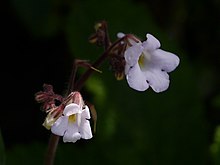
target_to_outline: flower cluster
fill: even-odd
[[[44,84],[44,90],[36,93],[35,98],[36,101],[42,104],[41,109],[47,113],[47,115],[43,123],[44,127],[52,132],[52,135],[50,139],[46,160],[47,164],[52,164],[59,137],[62,136],[64,142],[75,142],[80,139],[91,139],[93,136],[90,124],[90,119],[92,116],[93,124],[93,133],[96,129],[96,122],[97,118],[96,111],[93,105],[87,102],[87,106],[79,92],[85,83],[94,71],[102,72],[98,68],[105,60],[109,60],[110,68],[114,74],[116,79],[119,80],[126,78],[128,85],[133,89],[139,91],[145,91],[150,87],[157,93],[162,92],[168,89],[170,82],[168,73],[174,71],[179,64],[180,60],[179,57],[172,53],[160,49],[161,43],[153,35],[149,34],[146,35],[146,40],[142,41],[133,34],[118,33],[116,42],[111,42],[108,34],[107,23],[103,21],[95,24],[95,33],[90,36],[89,42],[103,47],[104,51],[98,59],[91,65],[87,60],[75,59],[74,62],[67,89],[67,97],[63,97],[54,93],[52,85]],[[82,75],[80,75],[78,80],[75,80],[76,76],[77,67],[83,67],[87,69]],[[90,111],[92,115],[90,117]]]
[[[66,98],[62,98],[62,97],[54,93],[51,85],[44,84],[44,91],[39,91],[41,92],[36,93],[35,98],[38,102],[43,103],[43,110],[47,112],[48,114],[44,121],[43,126],[48,129],[54,134],[59,136],[63,136],[63,141],[66,142],[75,142],[80,139],[82,138],[84,139],[88,139],[92,138],[92,133],[89,120],[90,119],[90,115],[89,106],[85,105],[81,95],[79,92],[71,92]],[[57,100],[62,101],[59,106],[55,105],[55,101]]]
[[[91,36],[89,40],[91,43],[95,43],[99,46],[103,46],[105,51],[97,60],[93,65],[84,60],[75,60],[74,66],[70,80],[68,91],[70,94],[64,98],[61,96],[54,93],[51,85],[44,84],[44,91],[36,92],[35,98],[38,102],[43,104],[42,109],[48,113],[43,125],[47,129],[51,129],[52,133],[63,137],[63,142],[75,142],[81,138],[86,139],[92,138],[92,133],[89,120],[90,118],[90,110],[93,111],[84,102],[80,93],[71,91],[75,90],[79,91],[93,71],[100,71],[97,69],[104,60],[108,58],[110,63],[111,68],[114,73],[117,80],[120,80],[126,77],[127,82],[130,87],[138,91],[144,91],[151,87],[156,93],[162,92],[168,89],[170,82],[168,73],[174,71],[179,64],[180,60],[179,57],[172,53],[160,49],[161,43],[153,35],[149,34],[146,35],[146,40],[142,42],[141,40],[132,34],[128,34],[118,33],[118,39],[112,43],[109,38],[106,22],[102,22],[95,25],[95,33]],[[79,79],[75,84],[75,75],[77,66],[86,67],[87,71]],[[54,104],[57,101],[61,103],[58,105]],[[92,119],[96,120],[96,116]]]

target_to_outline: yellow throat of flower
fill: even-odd
[[[75,123],[76,121],[76,114],[73,114],[69,116],[68,121],[70,123]]]
[[[144,67],[144,54],[142,53],[139,58],[138,61],[139,66],[142,68]]]

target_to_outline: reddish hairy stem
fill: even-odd
[[[104,50],[106,50],[110,47],[111,43],[109,36],[107,25],[107,24],[104,20],[102,23],[104,27],[105,36],[104,45]]]
[[[49,139],[48,149],[46,155],[45,161],[45,165],[52,165],[54,164],[54,160],[58,144],[59,140],[59,136],[55,135],[51,133],[50,140]]]
[[[69,84],[68,85],[67,94],[68,94],[72,91],[73,91],[74,84],[76,73],[77,67],[75,59],[72,67],[72,71],[70,77]]]
[[[101,64],[108,56],[110,51],[119,43],[123,40],[124,40],[124,37],[119,39],[118,40],[108,47],[108,49],[93,63],[92,67],[94,68],[98,68]],[[73,89],[77,91],[79,91],[83,86],[86,81],[89,77],[94,71],[94,69],[90,68],[81,76],[81,77],[75,84],[75,85]]]

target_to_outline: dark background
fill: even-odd
[[[100,69],[104,72],[102,74],[94,73],[83,89],[84,99],[93,103],[96,107],[98,115],[97,132],[90,141],[81,140],[74,144],[70,143],[66,144],[60,141],[55,164],[119,164],[182,165],[196,164],[201,165],[220,165],[220,133],[219,129],[220,119],[220,78],[219,74],[220,66],[220,12],[220,2],[216,0],[170,0],[166,1],[158,0],[151,1],[137,0],[114,0],[110,1],[92,0],[63,0],[9,0],[1,5],[1,61],[1,78],[2,96],[0,122],[2,140],[0,155],[0,163],[13,164],[42,164],[50,133],[42,125],[46,114],[40,111],[40,106],[34,99],[34,94],[42,89],[43,82],[52,84],[56,93],[61,94],[66,90],[69,76],[74,58],[86,59],[92,62],[102,53],[102,49],[88,42],[88,38],[93,32],[95,23],[101,20],[107,20],[111,40],[115,41],[117,32],[133,33],[144,40],[146,33],[151,33],[160,40],[162,49],[172,52],[178,55],[180,59],[180,65],[174,72],[170,73],[171,84],[167,91],[157,94],[150,89],[144,92],[137,92],[128,87],[126,80],[116,81],[106,62]]]

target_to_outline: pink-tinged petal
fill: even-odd
[[[79,131],[83,139],[91,139],[93,137],[90,125],[90,122],[87,120],[83,120],[80,127],[79,126]]]
[[[136,90],[140,91],[144,91],[149,88],[149,85],[146,80],[144,74],[143,76],[143,72],[140,69],[139,65],[137,64],[131,68],[130,69],[128,72],[127,76],[126,74],[127,81],[130,87]]]
[[[64,108],[63,114],[66,116],[70,116],[70,115],[78,113],[80,110],[80,109],[79,105],[75,104],[76,103],[72,103],[68,105]]]
[[[159,48],[161,46],[159,40],[156,39],[153,35],[149,34],[146,35],[147,39],[147,40],[143,42],[143,45],[144,49],[149,50],[147,51],[152,51]]]
[[[126,50],[124,55],[126,63],[126,65],[133,66],[138,62],[139,57],[141,54],[143,50],[143,48],[140,42],[138,43],[137,43],[127,49]]]
[[[158,93],[161,92],[162,92],[168,89],[169,85],[169,75],[165,72],[158,69],[152,69],[144,72],[146,79],[149,83],[149,84],[154,91]]]
[[[152,56],[151,57],[151,64],[158,67],[159,68],[167,72],[171,72],[172,71],[178,66],[180,61],[179,57],[172,53],[159,49],[156,50],[151,52]]]
[[[69,123],[68,128],[65,133],[63,137],[63,141],[66,142],[73,142],[73,143],[80,139],[81,137],[81,136],[78,130],[78,126],[75,124],[70,124]]]
[[[85,106],[85,107],[82,112],[81,114],[81,118],[84,119],[90,119],[91,118],[90,113],[88,106]]]
[[[63,136],[65,131],[66,131],[68,124],[68,117],[66,116],[61,116],[61,117],[57,119],[57,120],[53,125],[51,128],[52,133],[60,136]]]

